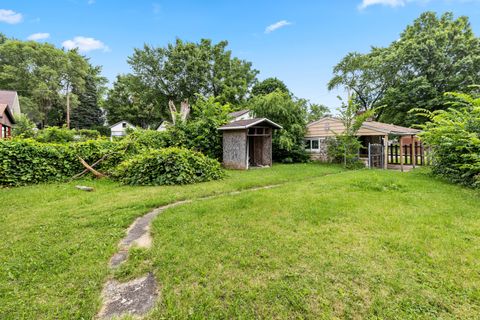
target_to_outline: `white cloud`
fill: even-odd
[[[4,22],[10,24],[14,24],[18,23],[22,21],[23,17],[21,13],[18,13],[12,10],[0,9],[0,22]]]
[[[50,37],[50,34],[48,33],[34,33],[27,37],[27,40],[31,40],[36,41],[46,39]]]
[[[361,10],[373,5],[381,5],[393,7],[403,6],[406,4],[407,0],[362,0],[362,2],[359,6],[360,11]]]
[[[292,23],[286,20],[281,20],[266,27],[265,32],[267,34],[272,32],[283,27],[287,26],[292,24]]]
[[[160,13],[161,11],[161,5],[157,3],[153,3],[152,5],[153,9],[153,13],[156,15]]]
[[[72,49],[77,48],[81,52],[87,52],[95,50],[98,50],[109,51],[109,48],[102,41],[89,37],[77,36],[70,40],[67,40],[62,43],[62,46],[67,49]]]

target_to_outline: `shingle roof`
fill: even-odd
[[[243,115],[251,111],[249,109],[245,109],[243,110],[242,110],[234,112],[229,113],[229,116],[233,118],[235,118]]]
[[[374,121],[365,121],[362,125],[362,127],[388,134],[401,135],[412,135],[417,134],[421,132],[421,130],[406,127],[390,124]],[[332,117],[328,116],[307,124],[307,127],[309,127],[323,121],[330,120],[340,121],[339,117]]]
[[[281,126],[270,120],[266,118],[253,118],[255,119],[240,120],[229,123],[217,129],[220,130],[238,130],[247,129],[253,126],[259,125],[262,124],[266,124],[271,127],[274,128],[278,129],[282,129],[282,126]]]
[[[13,125],[15,122],[11,108],[6,104],[0,104],[0,118],[3,117],[4,112],[10,120]]]
[[[0,104],[6,104],[10,106],[12,109],[17,93],[16,91],[0,90]]]
[[[404,135],[417,134],[421,132],[421,130],[405,127],[391,124],[383,123],[375,121],[367,121],[362,124],[363,127],[371,129],[376,130],[390,134]]]

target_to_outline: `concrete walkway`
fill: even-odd
[[[103,319],[110,319],[114,317],[120,317],[128,315],[140,317],[149,312],[154,306],[159,295],[157,283],[153,274],[149,273],[148,275],[123,283],[111,279],[107,281],[102,292],[103,305],[98,314],[98,318]],[[120,242],[118,252],[113,255],[109,262],[109,269],[115,269],[128,259],[128,250],[133,247],[150,248],[152,244],[152,238],[150,234],[151,221],[162,212],[170,208],[196,201],[202,201],[224,196],[231,196],[243,193],[273,188],[280,185],[267,185],[269,186],[258,187],[225,193],[189,200],[178,201],[155,209],[141,217],[137,218],[127,230],[126,235]]]

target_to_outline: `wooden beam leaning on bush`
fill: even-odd
[[[100,178],[105,177],[105,174],[101,173],[97,171],[85,161],[85,160],[78,156],[79,159],[82,164],[86,169],[94,174],[96,178]]]

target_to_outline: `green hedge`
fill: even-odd
[[[164,185],[185,184],[208,181],[223,178],[223,172],[218,161],[207,157],[201,153],[181,148],[172,147],[158,150],[151,150],[138,155],[121,163],[115,171],[115,178],[125,184],[136,185]]]
[[[78,156],[83,158],[90,165],[108,153],[112,154],[107,160],[103,162],[96,168],[102,171],[109,171],[124,159],[121,150],[123,146],[106,140],[95,140],[84,142],[65,144],[55,144],[41,143],[29,139],[25,140],[0,140],[0,185],[11,186],[15,186],[45,182],[52,181],[59,181],[71,177],[84,169],[78,158]]]

